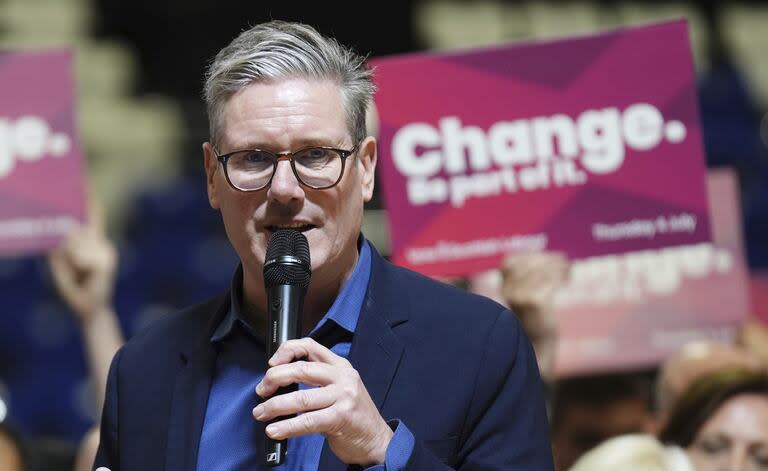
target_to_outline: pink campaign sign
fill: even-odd
[[[735,173],[728,168],[708,172],[707,186],[713,237],[713,242],[598,256],[571,260],[568,283],[557,291],[554,305],[557,333],[555,370],[559,377],[655,366],[690,341],[701,340],[733,342],[741,325],[750,318],[749,276],[744,255],[738,182]],[[473,290],[502,302],[500,272],[496,270],[472,276]]]
[[[560,376],[633,367],[654,366],[687,343],[696,340],[734,342],[739,326],[750,316],[749,279],[744,253],[738,183],[735,172],[724,169],[710,172],[707,182],[714,242],[590,258],[572,261],[569,284],[558,293],[557,323],[560,334],[556,357],[556,370]]]
[[[31,52],[0,51],[0,255],[12,255],[42,251],[56,245],[71,228],[84,220],[84,201],[82,155],[77,137],[74,114],[74,89],[71,52],[63,50]]]
[[[523,44],[449,54],[418,54],[374,59],[379,90],[376,102],[380,118],[380,175],[390,225],[393,261],[430,275],[465,275],[497,267],[505,253],[522,250],[557,250],[577,258],[707,241],[710,237],[704,176],[705,172],[693,66],[685,21],[677,21],[570,39]]]

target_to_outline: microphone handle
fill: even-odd
[[[271,358],[281,345],[288,340],[300,338],[301,334],[301,320],[303,309],[303,302],[306,289],[296,285],[277,285],[267,289],[268,325],[266,344],[267,348],[267,359]],[[268,467],[274,467],[284,464],[287,451],[287,440],[275,440],[265,435],[265,462]],[[284,394],[298,390],[298,385],[294,384],[279,389],[274,395]],[[295,416],[294,415],[277,417],[268,422],[266,425]]]

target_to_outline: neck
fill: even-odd
[[[359,254],[356,249],[347,260],[340,260],[343,262],[330,267],[318,267],[312,275],[311,281],[304,300],[304,310],[302,320],[302,332],[305,336],[312,330],[332,306],[342,288],[351,275],[357,262]],[[242,302],[243,310],[242,314],[245,319],[258,333],[262,333],[267,322],[267,317],[265,308],[267,297],[263,278],[262,267],[258,267],[254,270],[249,270],[243,265],[243,298]],[[340,265],[343,269],[337,269]]]

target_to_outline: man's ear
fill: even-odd
[[[370,201],[373,195],[375,180],[375,172],[377,161],[377,143],[374,137],[369,136],[362,141],[357,152],[357,155],[360,162],[361,176],[361,189],[364,202]]]
[[[208,197],[210,206],[215,209],[219,209],[218,184],[221,182],[217,182],[216,175],[218,167],[218,160],[213,150],[213,146],[208,142],[203,143],[204,164],[206,175]]]

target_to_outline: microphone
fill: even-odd
[[[301,232],[285,229],[274,232],[268,243],[263,272],[267,298],[268,326],[266,336],[267,358],[271,358],[283,342],[293,339],[300,338],[302,333],[301,324],[304,297],[310,281],[311,269],[309,246],[306,238]],[[284,464],[287,450],[287,440],[276,441],[265,435],[265,458],[267,467],[274,467]],[[275,396],[299,390],[297,384],[278,389]],[[273,419],[270,423],[292,417],[286,416]]]

